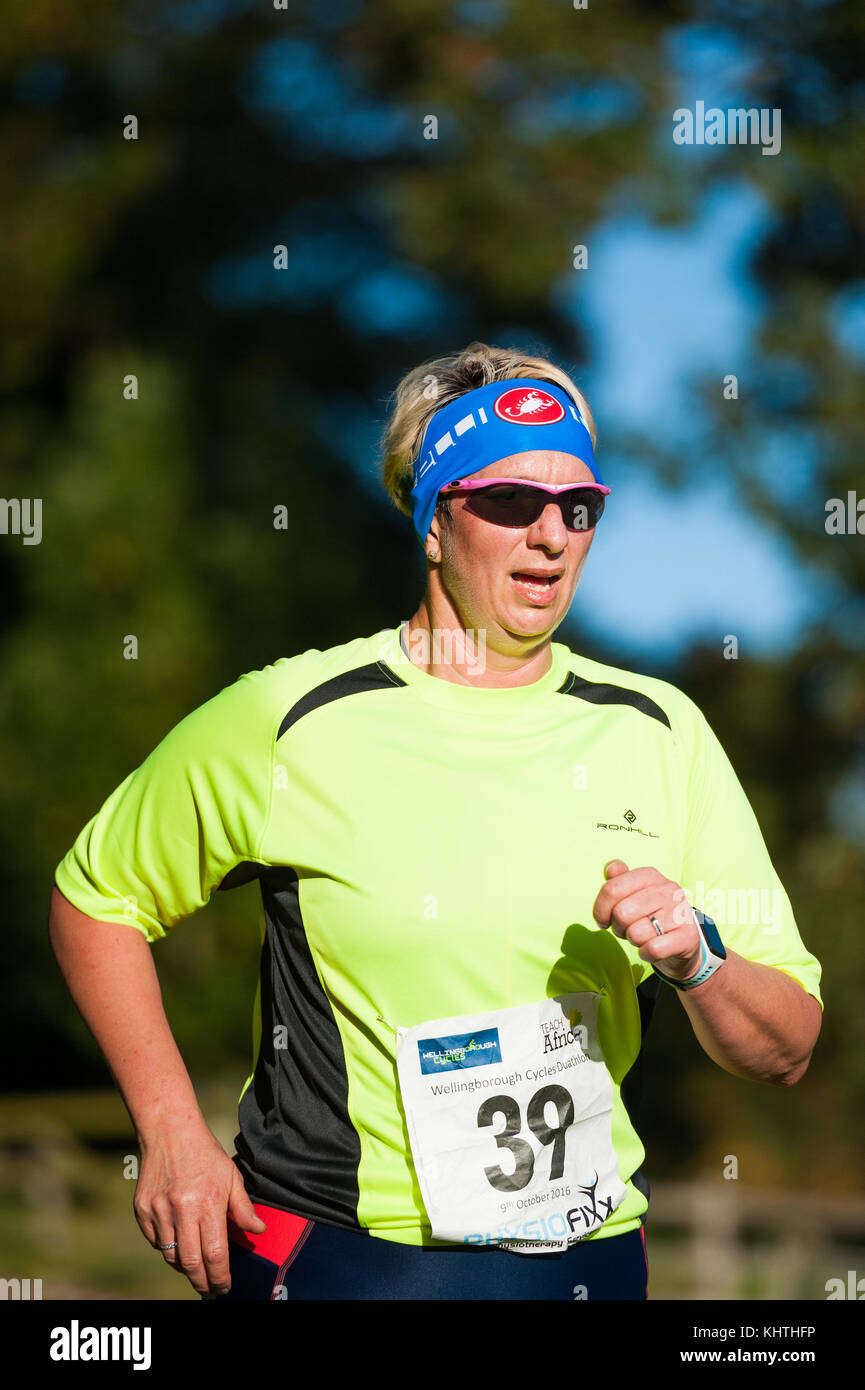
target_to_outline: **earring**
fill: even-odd
[[[439,557],[439,551],[428,550],[427,553],[428,558],[433,561],[438,561]]]

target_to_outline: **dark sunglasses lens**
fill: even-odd
[[[540,515],[541,495],[532,489],[497,485],[490,488],[468,493],[466,505],[468,509],[485,521],[502,526],[518,527],[530,525]]]
[[[583,531],[594,528],[604,511],[605,503],[605,495],[591,489],[575,489],[571,492],[563,495],[566,500],[566,525],[571,529]]]
[[[585,488],[575,488],[554,498],[531,487],[497,485],[466,494],[466,508],[480,518],[493,524],[512,527],[524,527],[534,523],[550,500],[558,500],[567,528],[578,531],[593,529],[604,510],[604,494]]]

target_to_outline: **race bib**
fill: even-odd
[[[493,1244],[526,1254],[565,1249],[601,1226],[626,1196],[611,1139],[612,1082],[597,1043],[597,1014],[601,995],[587,991],[505,1010],[432,1021],[397,1031],[397,1069],[416,1172],[435,1238],[469,1244]]]

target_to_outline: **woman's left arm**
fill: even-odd
[[[702,984],[686,991],[677,989],[697,1038],[707,1055],[725,1070],[736,1076],[788,1086],[796,1083],[806,1070],[823,1021],[820,1003],[782,969],[747,959],[726,947],[726,961]],[[630,870],[623,860],[612,860],[605,867],[605,883],[594,903],[595,921],[638,948],[640,957],[678,981],[686,981],[698,972],[703,958],[699,930],[682,888],[650,865]],[[659,936],[649,919],[652,915],[664,931]]]
[[[751,961],[728,949],[724,964],[702,984],[688,991],[677,991],[700,1045],[718,1066],[736,1076],[789,1086],[801,1079],[807,1068],[822,1025],[822,1011],[817,1000],[806,992],[798,982],[779,968]]]

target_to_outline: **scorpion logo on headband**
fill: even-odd
[[[536,388],[514,387],[504,392],[496,398],[494,409],[499,418],[507,421],[528,424],[539,424],[556,423],[565,416],[564,406],[550,394]]]

